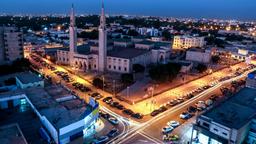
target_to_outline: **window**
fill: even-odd
[[[114,66],[114,69],[116,69],[116,66]]]
[[[121,70],[121,67],[119,65],[118,69]]]
[[[209,128],[210,125],[207,123],[206,124],[204,121],[202,125],[208,128]]]
[[[214,131],[218,132],[218,129],[214,128]]]
[[[227,133],[222,132],[223,135],[227,136]]]
[[[111,69],[111,65],[109,65],[109,69]]]
[[[94,68],[96,68],[96,65],[94,65]]]
[[[124,70],[127,71],[127,68],[125,66]]]

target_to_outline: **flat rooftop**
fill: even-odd
[[[256,89],[246,88],[241,89],[236,95],[222,103],[218,106],[210,110],[203,114],[203,116],[205,116],[211,119],[215,122],[228,127],[231,128],[238,129],[242,127],[252,119],[256,114]]]
[[[187,51],[199,52],[203,52],[201,53],[205,52],[205,49],[197,48],[191,48]]]
[[[22,72],[24,73],[20,73],[16,75],[16,78],[20,80],[21,82],[21,83],[25,84],[37,82],[44,80],[43,79],[39,77],[35,74],[30,72]]]
[[[23,134],[18,125],[19,124],[11,124],[9,125],[1,126],[0,129],[0,140],[1,144],[27,144],[27,142],[23,135]]]
[[[144,54],[150,52],[147,50],[142,49],[130,48],[116,48],[110,51],[108,51],[107,56],[121,58],[130,59]]]
[[[137,44],[150,45],[154,45],[154,42],[145,40],[143,41],[135,43]]]
[[[56,129],[59,129],[73,123],[82,119],[88,114],[92,112],[92,107],[89,105],[85,103],[85,101],[74,96],[68,91],[60,86],[57,86],[54,85],[43,88],[31,88],[22,90],[12,91],[0,94],[0,98],[10,97],[13,96],[22,95],[22,94],[26,95],[31,102],[42,116],[45,116]],[[61,99],[62,97],[62,101],[57,101],[57,99]]]

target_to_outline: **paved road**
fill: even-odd
[[[185,122],[178,119],[179,114],[184,111],[185,111],[188,106],[193,105],[200,100],[206,100],[211,93],[216,93],[221,86],[225,83],[231,83],[231,79],[222,83],[220,83],[213,87],[207,90],[193,98],[181,104],[170,109],[165,112],[158,115],[152,119],[149,119],[147,122],[141,123],[134,122],[133,120],[129,119],[123,117],[121,112],[115,109],[109,107],[104,103],[100,101],[101,108],[106,111],[118,117],[120,121],[122,121],[127,124],[126,128],[116,139],[109,141],[115,143],[137,143],[143,141],[151,141],[153,143],[162,143],[161,138],[162,140],[161,129],[168,121],[173,119],[181,122]],[[197,88],[205,85],[215,80],[217,80],[232,73],[238,68],[242,68],[246,66],[245,63],[241,63],[231,67],[232,71],[229,69],[225,69],[220,71],[204,77],[201,79],[196,80],[177,88],[173,89],[169,91],[159,95],[156,100],[156,107],[158,107],[162,104],[167,102],[172,99],[192,91]],[[152,111],[151,107],[149,112],[146,103],[151,102],[153,98],[143,102],[133,105],[125,104],[124,102],[120,102],[126,107],[130,108],[138,112],[138,111],[146,114]],[[75,80],[87,85],[89,87],[94,91],[98,91],[105,96],[109,96],[109,94],[95,88],[91,86],[92,85],[79,76],[73,75],[70,76],[75,79]],[[58,70],[65,71],[62,67],[55,65]],[[81,96],[87,98],[86,94],[82,93]],[[239,77],[246,77],[244,75]]]

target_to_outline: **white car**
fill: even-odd
[[[108,121],[114,125],[118,125],[118,120],[116,118],[112,117],[108,118]]]
[[[174,128],[179,126],[181,124],[177,121],[170,121],[166,124],[169,126],[174,127]]]
[[[162,133],[164,133],[164,134],[172,132],[174,128],[171,126],[167,126],[162,129]]]

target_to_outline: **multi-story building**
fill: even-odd
[[[256,129],[255,125],[256,117],[256,89],[252,89],[246,87],[241,90],[235,95],[223,102],[219,104],[215,107],[207,111],[201,115],[197,117],[196,124],[194,124],[192,133],[192,137],[191,139],[193,144],[201,143],[206,144],[240,144],[244,143],[251,144],[256,144]]]
[[[0,64],[4,64],[13,62],[13,61],[24,57],[23,50],[22,34],[18,29],[17,27],[9,27],[4,26],[0,27]]]
[[[197,48],[191,48],[193,49],[189,49],[186,53],[186,60],[191,61],[206,63],[209,63],[211,61],[212,53],[210,50],[199,49]]]
[[[203,47],[205,44],[204,37],[200,37],[184,36],[174,36],[173,45],[173,49],[186,49],[194,47]]]
[[[15,107],[20,105],[23,103],[27,103],[32,109],[35,114],[39,119],[48,135],[57,144],[63,144],[68,143],[76,138],[84,136],[85,137],[95,131],[95,124],[98,118],[99,104],[91,97],[88,104],[77,96],[72,94],[71,90],[62,87],[57,85],[48,85],[44,87],[40,79],[35,77],[35,75],[28,73],[24,74],[16,76],[18,77],[15,79],[20,81],[16,85],[22,89],[18,89],[4,92],[0,94],[0,109],[7,109]],[[31,86],[21,87],[20,83],[25,84],[29,84]],[[20,77],[23,75],[23,78]]]
[[[246,87],[247,87],[251,88],[256,89],[256,71],[249,73],[246,80]]]

